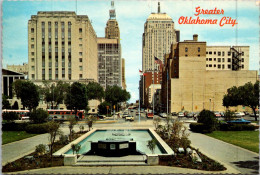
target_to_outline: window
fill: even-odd
[[[79,58],[79,62],[82,62],[82,58]]]
[[[188,49],[189,48],[185,47],[185,52],[188,52]]]
[[[214,67],[216,67],[216,64],[214,64]]]
[[[79,44],[79,47],[82,47],[82,44]]]
[[[208,64],[206,64],[206,67],[208,67]]]
[[[31,42],[34,42],[34,38],[31,38]]]
[[[212,67],[211,63],[210,65],[209,63],[209,67]]]
[[[231,58],[228,58],[228,62],[231,62]]]
[[[225,69],[225,65],[223,63],[222,68],[223,69]]]
[[[221,56],[221,52],[218,52],[218,56]]]
[[[79,41],[82,41],[82,38],[79,38]]]
[[[33,43],[31,46],[32,50],[34,47]]]
[[[208,54],[208,52],[205,53]]]
[[[216,58],[214,58],[214,61],[216,61]]]
[[[200,54],[197,56],[200,57]]]
[[[79,66],[79,70],[82,71],[82,66]]]
[[[189,56],[187,55],[186,53],[185,57]]]
[[[31,61],[34,62],[34,58],[31,58]]]
[[[211,55],[212,53],[210,50],[209,54]]]
[[[228,66],[228,69],[232,68],[231,67],[230,63]]]
[[[209,58],[209,61],[212,61],[212,58]]]
[[[79,74],[79,78],[82,79],[82,74]]]
[[[242,63],[242,69],[244,69],[244,65]]]
[[[218,62],[221,62],[221,58],[218,58]]]
[[[82,56],[82,52],[79,52],[79,55]]]
[[[216,55],[216,51],[215,50],[214,55]]]
[[[244,58],[243,57],[241,61],[244,62]]]
[[[200,52],[200,47],[198,47],[198,52]]]
[[[34,33],[34,28],[31,28],[31,33]]]
[[[222,58],[222,62],[225,62],[225,60],[226,59]]]
[[[222,68],[221,67],[220,63],[219,65],[218,63],[218,69]]]
[[[242,56],[244,56],[244,52],[242,52]]]
[[[79,33],[82,33],[82,28],[79,28]]]
[[[33,66],[30,67],[32,68],[30,69],[35,70],[35,67]]]
[[[35,79],[35,74],[32,74],[32,79]]]
[[[228,52],[228,56],[231,56],[231,52]]]
[[[223,50],[222,55],[223,56],[225,56],[225,52]]]
[[[208,61],[208,58],[206,58],[206,61]]]
[[[31,52],[31,55],[34,56],[34,52]]]

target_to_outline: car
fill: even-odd
[[[134,117],[132,115],[128,115],[125,117],[125,121],[134,121]]]
[[[122,118],[126,118],[124,117],[128,116],[128,112],[124,112],[122,116]]]
[[[98,114],[97,117],[98,120],[103,120],[107,117],[104,115],[103,115]]]
[[[193,118],[194,117],[194,113],[192,112],[189,113],[185,116],[188,118]]]
[[[218,112],[214,112],[215,116],[219,118],[220,116],[221,118],[221,114]]]
[[[242,118],[240,119],[233,120],[231,121],[226,122],[229,123],[233,123],[236,124],[234,123],[239,124],[247,124],[252,122],[247,120],[246,120]]]
[[[172,112],[171,114],[172,116],[176,116],[179,115],[175,112]]]
[[[167,114],[165,113],[160,113],[159,116],[163,118],[167,118]]]
[[[183,112],[179,112],[178,115],[178,117],[184,117],[184,113]]]
[[[238,117],[244,117],[246,115],[242,112],[235,112],[235,116]]]
[[[146,115],[147,118],[153,118],[154,114],[152,112],[148,112]]]

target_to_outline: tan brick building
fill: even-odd
[[[236,68],[236,61],[238,58],[238,65],[237,69],[242,70],[249,70],[249,46],[232,46],[234,47],[228,46],[207,46],[206,49],[206,70],[231,70]]]
[[[83,79],[92,79],[97,82],[97,39],[96,34],[87,15],[78,15],[74,12],[64,11],[52,11],[50,12],[40,12],[36,15],[32,15],[28,23],[28,56],[29,76],[29,80],[70,80],[75,81]]]
[[[125,89],[127,88],[126,84],[125,73],[125,60],[126,59],[122,58],[122,88]]]
[[[168,55],[163,74],[162,95],[164,110],[167,105],[167,81],[168,83],[168,100],[169,112],[178,112],[183,110],[192,111],[200,111],[203,109],[208,109],[214,111],[224,111],[225,109],[222,105],[222,99],[228,88],[235,86],[241,86],[248,82],[254,83],[258,78],[258,72],[256,71],[243,70],[243,69],[237,71],[227,70],[206,70],[206,53],[207,47],[205,42],[198,41],[198,35],[194,35],[192,40],[188,40],[172,45],[170,54]],[[168,70],[169,76],[168,82],[166,76]]]
[[[24,74],[24,75],[28,75],[28,64],[27,63],[23,63],[23,65],[8,65],[7,63],[7,69],[13,71]]]

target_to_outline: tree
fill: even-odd
[[[3,94],[2,95],[2,109],[11,109],[11,106],[8,100],[7,101],[8,98],[9,97]]]
[[[100,103],[100,105],[98,105],[98,108],[99,114],[107,115],[105,114],[110,113],[111,109],[111,104],[109,102],[103,101],[105,102]],[[107,106],[109,106],[109,109],[107,109]]]
[[[86,86],[78,82],[74,82],[68,89],[68,91],[65,99],[65,103],[67,107],[67,109],[70,109],[75,111],[75,115],[77,114],[77,110],[82,110],[87,109],[88,103],[88,99],[86,90]]]
[[[112,105],[116,105],[121,102],[124,102],[129,100],[131,96],[130,97],[130,93],[125,90],[122,90],[122,88],[118,86],[115,85],[111,87],[109,86],[107,87],[105,93],[105,101],[109,102]]]
[[[37,86],[36,85],[29,81],[22,80],[18,80],[13,83],[14,90],[17,96],[17,98],[21,99],[21,101],[24,107],[27,107],[30,111],[38,106],[40,99],[39,90]]]
[[[250,107],[253,111],[255,116],[255,121],[257,121],[256,110],[258,106],[259,108],[259,81],[256,81],[254,85],[253,83],[249,82],[242,86],[237,87],[233,86],[233,87],[228,89],[226,95],[224,95],[223,102],[223,106],[226,106],[227,108],[230,106],[236,106],[241,105]]]
[[[33,110],[30,114],[30,121],[31,119],[34,123],[38,123],[37,124],[46,122],[49,116],[48,112],[42,109],[36,109],[38,110]]]
[[[87,90],[87,93],[89,100],[96,99],[98,99],[100,102],[104,96],[105,93],[104,92],[103,88],[99,83],[95,82],[91,82],[86,86]]]
[[[45,96],[44,97],[43,99],[47,102],[45,103],[49,103],[51,104],[51,108],[54,109],[54,108],[57,109],[59,104],[61,104],[65,98],[67,92],[69,87],[69,84],[64,82],[60,81],[56,84],[51,84],[47,81],[44,81],[44,86],[45,87],[41,88],[41,95]]]
[[[89,132],[90,131],[93,125],[93,124],[96,120],[97,119],[93,116],[91,115],[86,118],[86,122],[89,128]]]
[[[19,106],[17,101],[16,100],[12,107],[12,109],[18,110],[19,108]]]
[[[53,149],[55,142],[55,140],[57,136],[62,134],[62,131],[58,128],[60,127],[60,123],[53,121],[52,121],[48,123],[48,129],[49,137],[50,145],[50,149],[51,159],[53,163]]]
[[[69,125],[70,137],[70,141],[72,141],[72,132],[73,128],[77,123],[77,121],[75,117],[69,117],[68,119]]]

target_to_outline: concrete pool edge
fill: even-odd
[[[152,128],[140,128],[132,127],[130,128],[118,128],[115,130],[126,130],[124,129],[133,130],[147,130],[152,136],[153,137],[157,140],[160,145],[165,151],[167,153],[163,154],[157,154],[155,155],[162,156],[174,155],[174,152],[165,142]],[[79,143],[86,138],[95,132],[101,130],[114,130],[110,128],[103,128],[101,129],[95,128],[83,135],[78,138],[62,148],[53,154],[53,156],[64,156],[69,154],[64,154],[71,149],[71,145],[73,144],[77,144]]]

